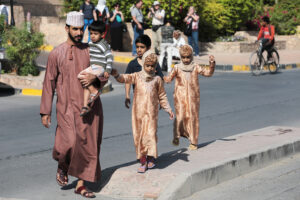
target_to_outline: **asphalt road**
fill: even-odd
[[[248,73],[217,73],[211,78],[200,77],[200,129],[199,144],[239,133],[273,125],[300,127],[300,70],[294,71],[286,71],[273,75],[267,74],[257,77],[252,76]],[[52,125],[50,129],[44,129],[40,123],[39,109],[40,97],[32,97],[17,95],[12,96],[8,94],[0,96],[0,198],[35,199],[82,199],[74,195],[73,190],[74,183],[61,191],[55,181],[56,163],[51,157],[56,122],[54,114],[52,118]],[[114,91],[101,96],[104,109],[104,131],[100,157],[104,178],[110,174],[112,168],[129,165],[135,162],[135,153],[131,131],[131,111],[124,107],[124,86],[113,82]],[[187,140],[182,140],[179,147],[171,146],[172,132],[172,123],[169,119],[167,114],[161,111],[159,115],[158,136],[158,150],[160,154],[188,146]],[[165,86],[171,105],[173,106],[172,94],[174,87],[174,83]],[[97,188],[100,183],[91,186]],[[71,178],[70,183],[77,179]],[[120,65],[121,70],[125,67]],[[97,197],[101,199],[107,198]]]

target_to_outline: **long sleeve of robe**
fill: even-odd
[[[166,112],[172,111],[171,110],[163,84],[162,80],[159,76],[155,76],[153,80],[148,82],[144,81],[142,77],[142,72],[139,72],[131,74],[122,74],[125,83],[135,84],[135,88],[133,101],[132,112],[132,122],[133,136],[136,152],[136,156],[139,160],[143,155],[152,156],[157,158],[158,154],[157,149],[157,121],[158,119],[159,103]]]
[[[53,153],[53,157],[58,163],[59,168],[65,170],[70,175],[86,181],[94,182],[100,179],[101,171],[99,157],[103,126],[103,117],[102,106],[100,98],[96,100],[90,113],[84,117],[80,117],[80,111],[83,105],[83,89],[77,77],[80,72],[89,66],[89,55],[88,46],[84,45],[72,46],[67,43],[63,43],[52,51],[49,56],[43,86],[43,90],[40,108],[40,113],[51,115],[53,97],[56,90],[57,98],[56,106],[57,124]]]
[[[214,72],[214,67],[208,67],[197,65],[195,65],[192,72],[187,72],[180,70],[176,64],[173,69],[168,76],[167,79],[172,80],[175,78],[175,87],[173,97],[174,97],[175,117],[173,129],[174,138],[184,137],[189,139],[192,144],[198,144],[199,128],[199,119],[200,97],[200,91],[198,75],[200,74],[207,77],[211,76]]]

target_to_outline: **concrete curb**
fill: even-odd
[[[172,200],[179,199],[190,196],[194,193],[213,186],[223,182],[251,172],[262,168],[273,163],[278,160],[292,155],[300,152],[300,138],[296,141],[290,140],[284,141],[279,145],[270,145],[257,150],[257,151],[242,155],[238,157],[234,157],[229,159],[213,165],[205,169],[201,169],[197,171],[189,173],[182,177],[177,177],[175,181],[165,189],[165,192],[161,194],[157,200]],[[260,130],[266,130],[273,127],[269,127]],[[239,137],[239,135],[234,135],[235,138]],[[233,137],[229,137],[229,139]]]
[[[194,193],[220,183],[248,173],[274,163],[280,159],[300,152],[300,128],[280,127],[273,126],[236,135],[225,138],[206,144],[201,148],[196,151],[190,151],[187,156],[189,163],[183,159],[176,162],[172,161],[174,158],[174,152],[163,154],[158,159],[158,163],[169,166],[152,170],[142,175],[136,173],[136,169],[138,164],[118,169],[112,175],[108,183],[104,186],[100,192],[101,195],[124,200],[126,196],[132,199],[139,199],[176,200],[182,199],[192,195]],[[182,149],[178,156],[182,158],[186,150]],[[167,163],[172,163],[172,165],[166,164]]]

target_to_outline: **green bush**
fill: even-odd
[[[38,49],[43,43],[43,39],[44,35],[41,33],[28,32],[25,27],[20,29],[14,27],[6,30],[4,34],[4,40],[3,45],[6,50],[7,58],[12,62],[13,70],[17,72],[17,74],[25,76],[29,74],[38,75],[39,73],[38,67],[35,64],[34,60],[38,55],[40,51]]]
[[[297,25],[300,25],[300,0],[280,0],[278,4],[277,4],[273,7],[268,9],[270,17],[271,23],[272,24],[274,25],[276,29],[276,33],[281,34],[288,35],[295,34],[296,32]]]

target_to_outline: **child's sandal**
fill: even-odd
[[[194,144],[190,144],[188,148],[190,150],[197,150],[198,148],[198,146]]]
[[[92,103],[100,96],[101,92],[99,89],[98,92],[95,94],[91,93],[90,96],[89,100],[87,105],[90,106],[91,106]]]
[[[82,117],[88,114],[90,111],[91,110],[90,107],[82,107],[80,114],[81,118]]]
[[[137,172],[140,173],[145,173],[148,168],[147,167],[147,163],[143,164],[145,165],[140,164],[142,165],[138,168]]]
[[[155,166],[155,159],[152,157],[151,157],[146,160],[148,160],[147,163],[147,168],[149,169],[153,169]]]
[[[179,138],[174,138],[172,142],[172,143],[174,146],[178,146],[179,144]]]

